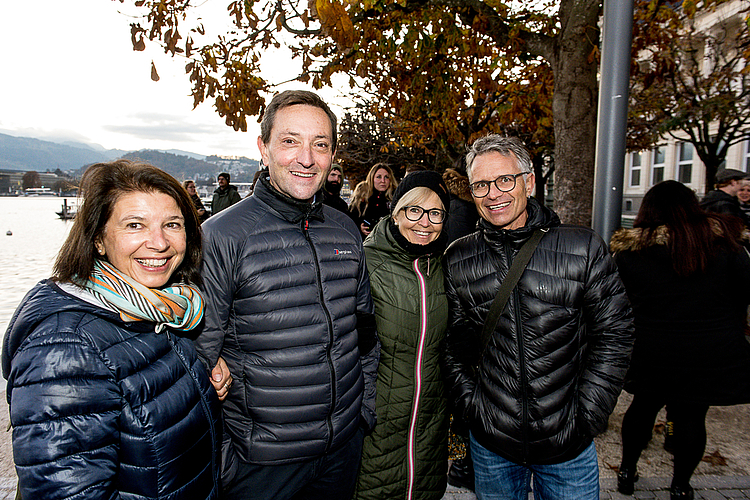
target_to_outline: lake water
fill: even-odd
[[[0,336],[4,337],[11,316],[26,293],[39,281],[50,276],[54,260],[72,225],[72,221],[59,220],[56,212],[61,210],[63,198],[51,196],[40,197],[0,197]],[[0,392],[5,390],[6,381],[0,376]],[[75,202],[75,198],[68,198],[68,204]],[[13,235],[5,235],[9,230]]]

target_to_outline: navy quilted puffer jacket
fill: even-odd
[[[2,361],[3,374],[8,379],[7,394],[13,431],[13,450],[20,491],[24,499],[160,499],[181,500],[216,499],[219,493],[220,409],[216,394],[190,340],[178,337],[168,331],[156,334],[153,323],[141,322],[123,323],[117,314],[69,294],[47,279],[30,291],[12,318],[3,344]]]

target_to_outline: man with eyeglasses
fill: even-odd
[[[633,344],[632,312],[625,291],[605,244],[590,228],[562,225],[557,215],[531,197],[535,183],[530,155],[519,139],[490,135],[474,142],[466,157],[470,187],[480,218],[477,232],[458,240],[448,248],[444,260],[450,317],[443,363],[455,412],[469,423],[476,492],[483,499],[526,499],[533,482],[535,499],[599,500],[598,462],[592,438],[604,430],[620,393]],[[542,236],[495,324],[489,324],[489,340],[483,345],[479,339],[491,305],[521,247],[539,230]]]

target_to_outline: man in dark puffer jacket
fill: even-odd
[[[599,498],[598,465],[592,437],[603,431],[620,392],[633,344],[632,312],[622,284],[604,242],[589,228],[561,225],[556,214],[533,200],[534,180],[530,155],[518,139],[491,135],[476,141],[466,157],[473,198],[480,214],[479,231],[456,241],[445,253],[446,289],[450,310],[444,362],[448,385],[457,412],[468,420],[477,494],[489,499],[525,499],[533,476],[536,499],[574,498],[578,500]],[[538,228],[545,233],[508,301],[480,359],[480,336],[491,304],[518,251]]]
[[[321,187],[327,178],[336,146],[336,118],[325,103],[313,92],[289,91],[276,95],[265,111],[258,143],[267,172],[260,177],[252,196],[211,218],[202,226],[205,236],[203,277],[206,300],[206,325],[195,346],[208,367],[213,367],[221,355],[235,380],[224,403],[225,438],[223,447],[224,499],[280,500],[292,498],[348,500],[353,492],[365,432],[375,425],[375,378],[379,353],[368,274],[359,230],[348,216],[322,204]]]

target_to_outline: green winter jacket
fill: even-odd
[[[446,395],[439,363],[439,350],[446,331],[448,314],[440,256],[413,256],[402,250],[387,227],[391,218],[383,218],[363,244],[370,278],[378,334],[381,342],[381,354],[377,377],[377,393],[376,402],[377,424],[372,433],[365,438],[355,499],[441,499],[446,489],[448,420]]]

